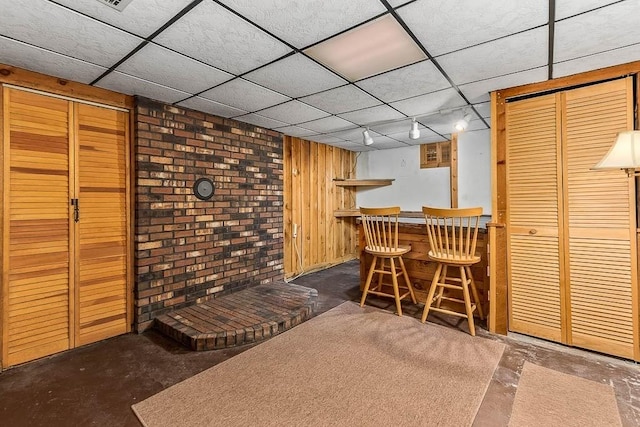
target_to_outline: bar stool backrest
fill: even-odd
[[[482,213],[482,207],[466,208],[435,208],[423,206],[423,211],[427,227],[427,232],[431,249],[431,256],[454,261],[471,261],[475,256],[479,220]]]
[[[400,207],[365,208],[361,206],[360,210],[362,223],[365,235],[366,245],[369,249],[377,252],[394,251],[398,250],[398,216],[400,212]]]

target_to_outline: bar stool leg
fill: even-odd
[[[389,258],[390,265],[390,269],[392,278],[393,289],[395,298],[397,312],[398,316],[402,316],[401,300],[400,299],[398,283],[396,271],[395,263],[393,258]]]
[[[465,268],[470,279],[471,290],[473,295],[474,301],[476,305],[479,315],[481,319],[484,319],[484,316],[482,307],[476,285],[475,286],[475,281],[471,272],[470,266],[466,266]]]
[[[424,310],[422,315],[421,322],[425,323],[431,305],[438,283],[441,271],[442,271],[443,265],[439,263],[436,269],[425,304]]]
[[[416,305],[417,302],[412,284],[411,283],[402,257],[399,258],[399,260],[403,275],[405,281],[409,290],[412,302]]]
[[[470,300],[470,296],[468,286],[469,281],[466,276],[465,269],[464,267],[460,267],[460,272],[462,283],[462,288],[464,297],[464,301],[468,323],[471,336],[475,336],[475,328],[474,321],[473,312]]]
[[[374,256],[368,273],[360,303],[360,308],[364,305],[371,283],[376,265],[377,261],[377,256]]]

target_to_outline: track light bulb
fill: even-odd
[[[454,125],[455,130],[458,131],[463,131],[467,129],[472,116],[470,115],[472,114],[466,114],[465,116]]]
[[[413,119],[410,132],[409,133],[409,138],[413,140],[415,140],[419,138],[420,136],[420,131],[418,128],[418,124],[415,119]]]
[[[369,133],[368,128],[363,131],[363,142],[365,146],[369,146],[373,144],[374,141],[373,140]]]

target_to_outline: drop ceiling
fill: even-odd
[[[137,95],[242,121],[303,138],[356,151],[403,147],[450,138],[453,123],[467,112],[473,116],[468,131],[489,128],[489,91],[531,83],[640,59],[640,0],[534,0],[524,1],[474,0],[170,0],[131,0],[121,12],[104,4],[110,0],[0,0],[0,63],[7,64],[132,95]],[[374,25],[381,20],[405,32],[418,51],[407,63],[390,61],[391,67],[360,79],[350,72],[340,74],[340,64],[329,64],[313,53],[340,38]],[[417,118],[422,135],[417,141],[408,138],[412,118]],[[375,143],[369,147],[362,144],[362,129],[368,127]]]

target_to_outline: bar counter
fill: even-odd
[[[416,297],[419,303],[425,302],[437,264],[429,259],[427,255],[430,249],[424,218],[399,218],[399,245],[411,246],[411,251],[404,255],[403,259],[410,279],[416,293]],[[488,234],[486,230],[486,222],[491,218],[482,216],[478,233],[476,253],[481,256],[481,261],[471,267],[472,272],[481,301],[484,313],[488,313],[488,303],[489,281],[487,268],[488,262]],[[364,251],[365,241],[362,224],[358,222],[360,272],[360,289],[363,290],[372,256]],[[448,274],[454,277],[459,277],[457,269],[449,267]],[[403,277],[397,278],[402,283]],[[384,284],[388,280],[383,280]]]

